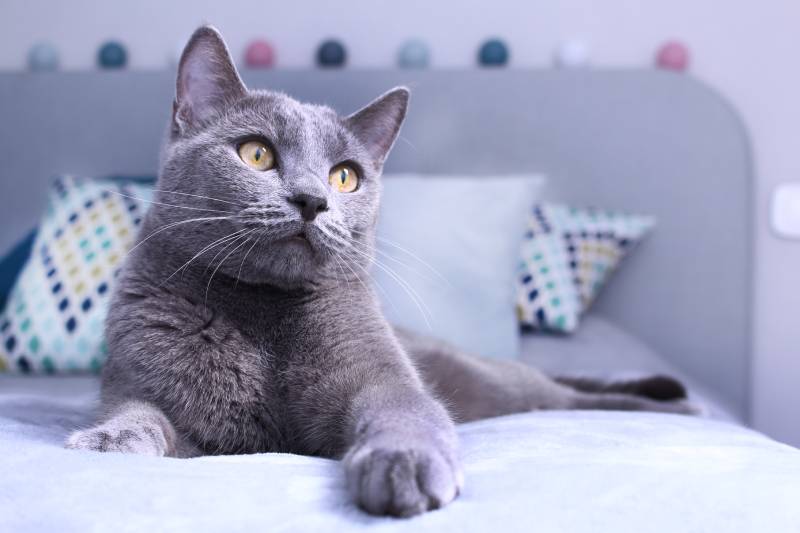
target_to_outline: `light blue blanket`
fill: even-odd
[[[800,532],[800,452],[737,425],[697,418],[643,413],[586,412],[552,412],[523,414],[463,425],[460,429],[467,485],[459,499],[447,508],[408,520],[368,517],[353,506],[347,497],[340,468],[335,461],[282,454],[175,459],[70,451],[60,447],[67,431],[89,421],[97,386],[93,380],[66,381],[56,377],[44,386],[28,387],[22,378],[0,378],[0,532],[53,531],[63,532],[110,531],[345,531],[349,530],[396,531],[655,532]]]

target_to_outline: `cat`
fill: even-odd
[[[524,364],[467,355],[444,343],[389,326],[371,289],[357,278],[370,266],[380,194],[382,166],[404,120],[410,91],[396,87],[352,115],[341,117],[328,107],[301,103],[281,93],[246,89],[218,32],[211,27],[200,27],[191,37],[180,60],[172,118],[163,150],[158,182],[136,246],[128,254],[111,302],[105,331],[109,354],[102,375],[101,412],[96,426],[71,433],[65,445],[69,448],[180,457],[214,454],[287,452],[342,459],[348,487],[356,503],[368,513],[407,517],[449,504],[464,484],[454,423],[538,409],[621,409],[692,413],[682,384],[666,376],[614,384],[567,378],[555,380]]]

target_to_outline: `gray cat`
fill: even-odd
[[[453,420],[464,421],[538,409],[624,409],[690,413],[682,385],[668,377],[609,384],[586,380],[553,380],[520,363],[467,356],[449,346],[393,328],[384,320],[373,292],[359,280],[371,263],[382,167],[405,116],[409,93],[404,87],[390,91],[354,114],[343,118],[327,107],[300,103],[283,94],[246,89],[218,32],[206,26],[195,32],[181,57],[172,119],[152,207],[145,218],[139,242],[125,262],[105,325],[109,354],[102,377],[102,413],[97,426],[72,433],[66,444],[71,448],[184,457],[208,454],[283,452],[343,458],[347,482],[356,502],[369,513],[409,516],[445,505],[456,497],[463,483]]]

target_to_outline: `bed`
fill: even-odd
[[[689,77],[654,71],[297,71],[245,72],[249,86],[282,89],[302,99],[324,102],[349,111],[391,86],[408,83],[414,91],[413,110],[387,166],[388,172],[473,174],[534,172],[547,174],[551,199],[655,214],[659,228],[622,266],[574,337],[523,335],[520,359],[553,374],[619,376],[669,372],[688,382],[692,399],[707,409],[706,417],[642,413],[584,412],[527,413],[459,426],[468,485],[453,506],[407,521],[366,517],[349,502],[338,464],[323,459],[273,454],[181,460],[94,454],[61,449],[66,432],[90,422],[99,388],[95,376],[35,377],[0,375],[0,531],[144,530],[247,531],[394,529],[479,531],[490,529],[559,531],[636,530],[691,531],[799,531],[800,525],[800,452],[748,429],[751,301],[750,195],[753,181],[747,133],[735,112],[717,93]],[[0,196],[0,249],[7,249],[35,224],[51,176],[65,172],[86,175],[152,175],[171,97],[173,72],[0,74],[4,124],[0,129],[0,177],[4,183],[18,181],[12,193]],[[38,138],[56,138],[47,158],[37,157],[27,143]]]

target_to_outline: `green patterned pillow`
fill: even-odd
[[[616,212],[591,209],[577,209],[562,205],[545,204],[534,207],[521,250],[521,260],[518,271],[517,311],[521,324],[532,328],[570,333],[577,328],[581,316],[590,306],[602,287],[625,255],[654,225],[654,219],[648,216],[628,215]]]
[[[91,180],[63,177],[55,181],[30,257],[11,291],[5,310],[0,317],[0,369],[26,373],[46,372],[100,371],[104,351],[102,331],[112,283],[127,251],[132,244],[144,210],[144,203],[134,197],[147,199],[151,197],[151,187],[118,180]]]

